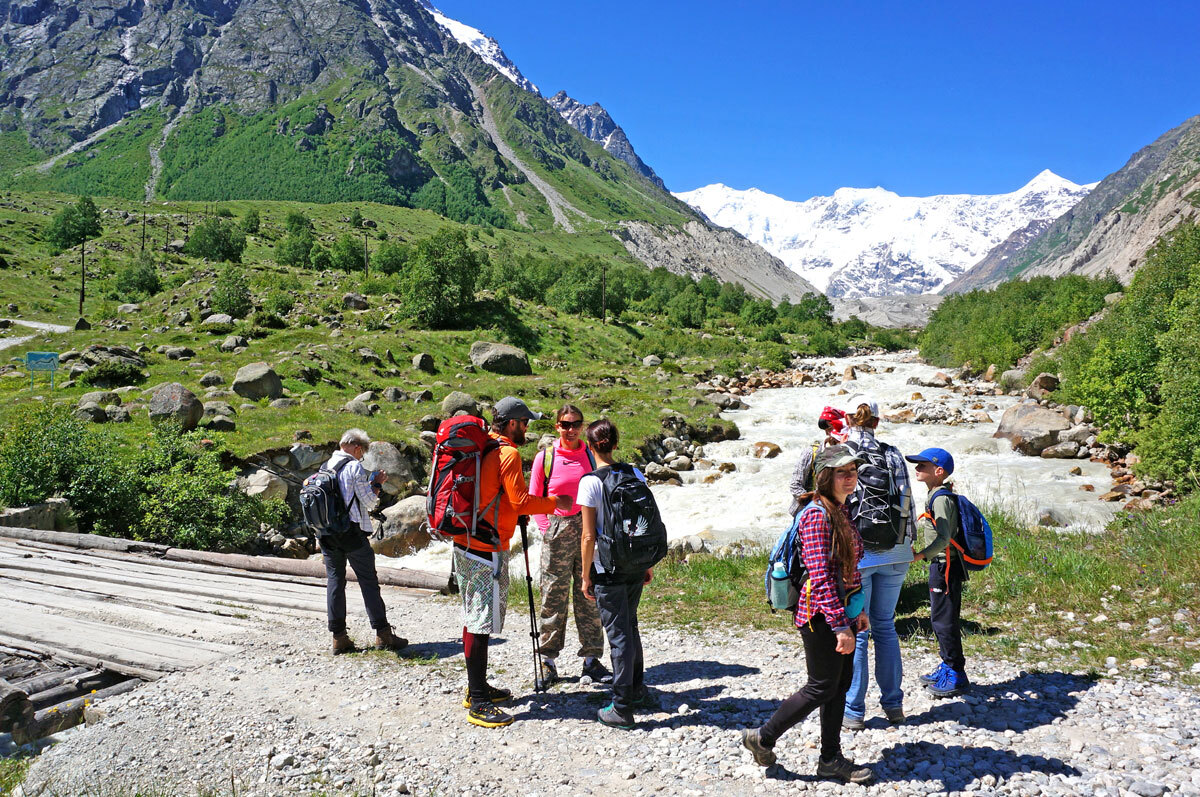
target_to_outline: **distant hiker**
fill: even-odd
[[[462,706],[468,709],[468,722],[483,727],[499,727],[511,724],[514,718],[494,705],[511,699],[512,691],[491,686],[487,681],[488,647],[490,636],[502,630],[507,606],[509,579],[508,551],[519,514],[548,513],[571,508],[571,497],[541,497],[529,495],[518,446],[525,444],[528,421],[542,419],[542,414],[531,411],[523,401],[514,397],[505,397],[495,404],[490,435],[499,445],[489,450],[483,457],[479,483],[479,511],[487,517],[493,541],[489,542],[467,535],[453,544],[453,561],[456,579],[463,604],[464,625],[462,633],[468,685]]]
[[[830,406],[825,406],[818,419],[817,427],[825,433],[823,440],[816,441],[802,450],[800,458],[795,467],[790,484],[792,498],[789,514],[794,517],[804,505],[800,500],[800,496],[815,490],[813,468],[816,455],[823,448],[846,441],[846,412]]]
[[[627,729],[635,727],[634,709],[658,710],[661,706],[644,682],[644,661],[637,612],[644,586],[652,581],[654,565],[666,555],[667,537],[655,500],[641,471],[629,464],[615,462],[614,453],[619,444],[619,429],[608,419],[599,419],[588,426],[587,439],[602,467],[580,479],[577,501],[582,508],[582,562],[585,595],[596,602],[609,642],[613,676],[613,700],[596,715],[602,724]]]
[[[942,448],[929,448],[905,459],[915,464],[916,479],[927,486],[929,492],[926,515],[932,524],[935,536],[929,544],[914,554],[914,561],[928,560],[929,564],[930,617],[942,661],[934,671],[919,678],[934,697],[951,697],[968,691],[970,684],[965,671],[965,658],[962,647],[960,621],[962,587],[969,576],[961,556],[951,543],[958,535],[960,518],[958,503],[951,484],[946,481],[955,468],[952,456]]]
[[[855,489],[860,459],[844,444],[823,449],[815,459],[816,490],[804,495],[806,505],[799,515],[800,555],[808,578],[799,598],[794,621],[801,634],[805,651],[808,679],[803,688],[786,699],[762,727],[742,730],[742,742],[760,766],[769,767],[776,763],[775,745],[781,735],[819,708],[821,744],[816,776],[861,784],[869,783],[874,776],[870,768],[857,766],[842,755],[840,737],[846,694],[852,679],[853,656],[856,646],[855,633],[867,629],[867,617],[860,602],[850,600],[861,586],[858,564],[863,552],[862,543],[850,519],[845,502]]]
[[[878,402],[866,398],[854,403],[846,445],[862,459],[857,486],[849,501],[850,515],[864,543],[865,552],[859,566],[871,629],[859,632],[854,659],[854,678],[848,693],[844,725],[849,731],[865,728],[865,700],[869,682],[868,639],[875,642],[875,675],[880,691],[880,703],[888,721],[893,724],[904,723],[902,682],[903,672],[899,641],[895,626],[895,610],[912,557],[912,543],[916,538],[916,521],[907,466],[899,449],[876,440],[875,433],[880,417]]]
[[[377,647],[398,651],[408,645],[407,640],[394,635],[386,617],[385,606],[381,596],[375,563],[375,555],[369,541],[373,528],[369,512],[377,505],[380,486],[389,479],[386,472],[368,473],[360,463],[372,442],[362,429],[350,429],[342,435],[338,448],[321,470],[334,475],[343,505],[337,509],[348,510],[348,522],[343,530],[330,529],[318,537],[327,575],[327,603],[328,629],[333,635],[333,653],[339,654],[354,650],[356,646],[346,632],[346,564],[350,564],[356,576],[370,623],[377,635],[375,642]]]
[[[584,595],[581,545],[582,527],[581,507],[574,503],[569,509],[556,511],[552,516],[538,514],[533,516],[543,536],[540,562],[541,622],[540,646],[547,685],[558,679],[556,659],[564,647],[569,603],[573,605],[576,626],[580,642],[579,656],[583,657],[582,674],[599,683],[611,681],[611,675],[598,658],[604,652],[604,635],[596,604]],[[555,413],[559,439],[535,455],[532,465],[530,491],[536,495],[568,496],[575,501],[580,480],[597,468],[595,456],[582,440],[583,412],[577,407],[567,403]]]

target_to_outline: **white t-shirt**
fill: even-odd
[[[576,502],[579,506],[598,508],[603,500],[603,488],[600,478],[592,474],[587,474],[579,480]],[[634,472],[638,479],[645,482],[645,477],[639,469],[634,468]]]

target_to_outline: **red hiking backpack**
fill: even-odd
[[[488,434],[486,422],[475,416],[459,415],[443,421],[437,432],[427,496],[426,509],[430,531],[445,539],[465,545],[470,538],[492,546],[500,544],[496,524],[501,490],[487,507],[480,507],[480,479],[483,457],[501,445]]]

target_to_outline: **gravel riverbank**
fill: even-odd
[[[334,658],[327,650],[327,634],[314,621],[286,621],[262,628],[237,656],[199,670],[176,674],[101,704],[103,720],[70,733],[38,758],[25,781],[24,794],[173,795],[378,794],[591,794],[748,795],[820,790],[827,793],[906,794],[1128,795],[1200,794],[1200,689],[1067,672],[1029,672],[1017,663],[968,661],[975,690],[964,698],[932,702],[917,685],[916,677],[936,665],[933,643],[905,648],[906,726],[892,727],[883,719],[875,689],[869,694],[867,730],[842,735],[847,756],[873,766],[878,783],[866,789],[814,780],[817,734],[815,717],[783,737],[777,748],[780,764],[764,772],[739,745],[739,729],[760,724],[806,677],[800,640],[781,616],[779,633],[713,627],[700,631],[649,628],[644,631],[648,682],[661,692],[663,711],[646,715],[631,733],[600,726],[593,717],[608,698],[603,687],[567,681],[545,695],[532,695],[527,616],[510,612],[506,633],[492,642],[490,674],[494,683],[514,689],[516,724],[491,731],[468,725],[460,701],[465,681],[456,601],[450,598],[388,599],[392,622],[413,643],[402,658],[378,652]],[[564,655],[559,664],[564,677],[578,675],[576,663]],[[359,615],[352,635],[369,642],[369,630]]]

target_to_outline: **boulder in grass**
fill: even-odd
[[[206,317],[202,323],[203,327],[215,327],[217,328],[231,326],[234,322],[232,315],[221,313],[215,313]]]
[[[246,365],[239,369],[232,385],[233,391],[244,398],[254,401],[264,398],[275,399],[281,397],[283,393],[282,381],[270,365],[264,362],[258,362]]]
[[[526,352],[519,348],[505,344],[481,341],[476,341],[471,347],[469,356],[471,362],[476,368],[493,373],[504,375],[530,375],[532,372]]]
[[[152,422],[176,422],[185,432],[195,428],[203,416],[203,404],[190,390],[178,383],[168,383],[158,387],[151,397],[149,405],[149,417]]]
[[[350,413],[366,417],[373,415],[372,407],[377,405],[371,405],[363,401],[357,399],[353,399],[344,405],[343,410]]]
[[[644,357],[642,361],[643,366],[648,367],[656,367],[662,364],[662,360],[658,355],[651,354]]]
[[[88,422],[97,423],[107,423],[108,417],[105,408],[93,402],[89,402],[80,405],[72,411],[72,415],[77,419]]]
[[[104,407],[111,405],[121,405],[120,395],[112,391],[92,391],[81,396],[78,401],[79,406],[91,403]]]
[[[225,381],[223,376],[217,372],[209,372],[200,377],[200,385],[206,387],[212,387],[224,384]]]
[[[351,310],[366,310],[370,307],[367,299],[360,294],[354,293],[348,293],[343,296],[343,308]]]
[[[105,408],[108,423],[126,423],[132,421],[130,411],[124,407],[117,405],[110,405]]]
[[[218,415],[207,418],[202,422],[203,427],[211,431],[226,432],[232,432],[236,431],[236,421],[232,418],[226,415]]]
[[[419,353],[413,357],[412,362],[413,367],[421,371],[431,374],[435,372],[435,364],[432,355],[425,353]]]
[[[393,386],[388,386],[383,392],[383,398],[388,401],[395,403],[398,403],[407,400],[408,394],[400,388]]]
[[[238,335],[229,335],[220,345],[220,351],[225,352],[233,352],[240,348],[244,348],[248,346],[248,342],[245,337]]]
[[[481,412],[479,405],[473,397],[461,391],[453,391],[444,398],[441,405],[443,417],[450,417],[461,412],[470,415],[479,416]]]

